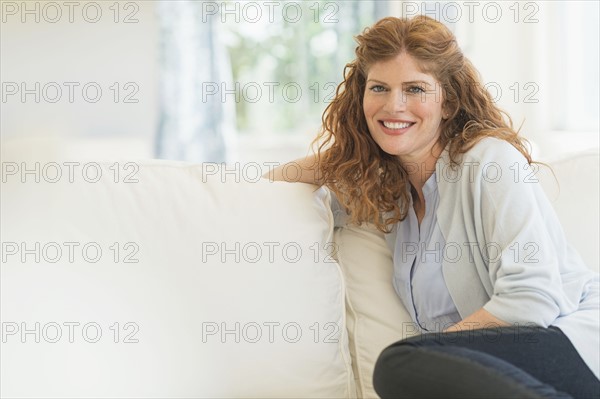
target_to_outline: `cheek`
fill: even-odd
[[[367,96],[366,95],[363,99],[363,111],[368,122],[370,122],[370,117],[374,116],[377,111],[378,108],[377,103]]]
[[[436,103],[422,103],[415,108],[415,112],[419,114],[422,118],[426,119],[431,123],[438,123],[441,121],[442,113],[441,107]]]

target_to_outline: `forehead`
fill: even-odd
[[[413,57],[405,53],[401,54],[390,59],[374,62],[369,68],[367,72],[367,79],[373,79],[392,83],[398,81],[409,81],[420,80],[433,83],[437,82],[436,78],[426,71],[425,64],[419,61]]]

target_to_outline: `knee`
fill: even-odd
[[[382,398],[397,397],[402,396],[403,387],[406,386],[402,380],[403,376],[407,375],[406,371],[413,359],[416,348],[412,345],[399,343],[386,348],[380,354],[376,362],[373,375],[373,386],[378,395]]]

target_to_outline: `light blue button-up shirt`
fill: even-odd
[[[441,331],[453,324],[459,322],[461,318],[449,293],[442,272],[442,264],[444,253],[445,240],[441,232],[436,215],[439,199],[435,172],[426,182],[423,188],[426,207],[426,212],[420,227],[411,202],[407,216],[404,220],[398,223],[397,229],[396,243],[393,256],[394,268],[393,286],[414,321],[422,331]],[[346,224],[348,216],[332,192],[332,209],[336,227]]]
[[[453,324],[459,322],[461,318],[449,293],[442,272],[442,264],[444,253],[445,240],[441,232],[437,219],[436,213],[439,201],[435,172],[426,182],[423,188],[426,208],[420,227],[413,206],[409,207],[407,217],[398,224],[394,257],[394,275],[393,284],[396,291],[415,323],[424,331],[441,331]]]

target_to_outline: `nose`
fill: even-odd
[[[387,97],[384,107],[384,111],[391,113],[396,113],[401,112],[406,110],[407,104],[407,97],[403,90],[392,90]]]

